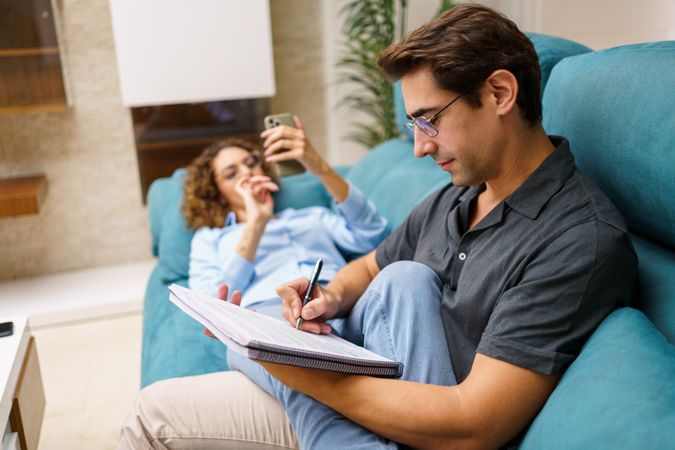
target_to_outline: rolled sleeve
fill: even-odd
[[[255,269],[253,264],[233,250],[231,250],[224,262],[222,266],[222,273],[219,284],[226,283],[231,291],[236,290],[242,291],[250,285],[255,275]]]
[[[371,211],[375,209],[373,205],[369,205],[362,192],[349,182],[348,183],[349,188],[348,190],[348,194],[345,200],[340,203],[334,202],[337,211],[338,211],[346,217],[354,221],[359,221],[363,217],[367,217],[370,215]]]
[[[349,183],[349,192],[347,198],[340,204],[335,203],[336,215],[327,210],[322,210],[320,219],[325,227],[330,232],[337,247],[349,253],[358,254],[368,252],[377,246],[385,237],[388,233],[388,221],[379,214],[374,204],[366,199],[364,195],[353,185]]]
[[[214,296],[222,283],[227,284],[230,291],[237,290],[242,291],[249,286],[255,277],[255,269],[253,263],[249,261],[240,255],[224,241],[224,237],[230,232],[232,228],[218,229],[203,228],[197,231],[193,238],[191,246],[188,284],[190,288]]]

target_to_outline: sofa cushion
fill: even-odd
[[[639,261],[638,272],[639,289],[638,294],[638,306],[650,319],[671,343],[675,343],[675,251],[656,244],[633,234],[632,238]]]
[[[541,94],[543,98],[543,93],[553,67],[564,58],[593,51],[590,48],[584,45],[567,39],[530,32],[526,34],[533,44],[538,57],[541,71]]]
[[[414,156],[412,142],[402,139],[391,139],[377,146],[370,151],[351,169],[347,176],[348,180],[353,183],[364,193],[367,198],[375,204],[379,212],[389,221],[391,230],[396,228],[407,216],[413,208],[427,196],[449,182],[450,178],[448,174],[440,170],[431,158],[418,159]]]
[[[675,247],[675,161],[675,131],[673,69],[675,65],[675,41],[618,47],[566,58],[555,66],[548,81],[543,100],[544,126],[549,134],[559,134],[569,138],[578,167],[593,179],[621,210],[630,228],[645,237]]]
[[[175,283],[188,278],[189,257],[191,245],[191,241],[194,234],[194,230],[188,229],[180,209],[180,198],[178,203],[166,211],[159,240],[158,264],[162,280],[168,284]]]
[[[151,235],[151,251],[154,256],[158,256],[159,237],[162,229],[164,215],[166,211],[166,205],[169,203],[167,198],[171,195],[173,183],[171,178],[161,178],[154,181],[149,188],[147,198],[147,210]]]
[[[521,449],[657,449],[672,448],[675,425],[675,348],[665,340],[642,313],[632,308],[623,308],[611,314],[599,327],[586,344],[578,358],[569,368],[525,436]]]
[[[228,369],[226,358],[226,349],[221,342],[205,336],[201,325],[170,302],[167,284],[161,278],[159,265],[153,272],[148,282],[144,306],[141,384],[141,388],[160,380],[175,377],[208,373]],[[185,279],[177,282],[184,286],[188,283]]]

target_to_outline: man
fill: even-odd
[[[406,364],[401,380],[347,375],[265,363],[261,365],[232,354],[229,362],[280,401],[303,448],[396,448],[401,444],[417,448],[497,448],[515,442],[546,401],[566,367],[575,359],[587,337],[611,310],[629,303],[635,282],[636,260],[622,219],[608,199],[577,170],[565,138],[547,136],[541,125],[540,72],[534,47],[512,22],[484,6],[462,5],[433,20],[383,52],[378,62],[391,78],[401,80],[404,100],[415,138],[415,156],[433,158],[442,170],[452,173],[452,183],[424,200],[395,232],[372,253],[347,265],[311,302],[301,309],[301,299],[308,284],[305,278],[278,287],[284,317],[292,323],[302,314],[304,331],[326,333],[332,328],[344,337]],[[226,417],[232,417],[232,406],[222,405]],[[279,445],[295,445],[282,435]],[[137,419],[148,429],[148,420]]]

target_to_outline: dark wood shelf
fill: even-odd
[[[0,113],[13,113],[29,111],[64,111],[67,107],[67,101],[54,14],[52,7],[52,0],[0,0]]]
[[[47,191],[47,181],[46,176],[42,174],[3,179],[0,179],[0,217],[18,216],[22,215],[37,214],[46,195]]]
[[[63,102],[59,102],[55,103],[34,104],[11,106],[0,106],[0,114],[6,113],[10,114],[12,113],[35,112],[62,112],[67,111],[68,107],[67,103]]]
[[[141,143],[137,144],[137,149],[139,152],[146,151],[161,151],[167,149],[181,148],[198,146],[204,148],[213,142],[224,139],[234,137],[255,142],[259,139],[259,133],[251,133],[234,135],[218,135],[201,138],[182,139]]]
[[[54,55],[58,55],[59,51],[58,47],[35,47],[33,48],[22,48],[0,49],[0,58],[5,57],[26,57],[35,56]]]

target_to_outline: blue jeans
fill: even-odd
[[[401,379],[425,383],[450,386],[457,384],[449,356],[441,315],[442,285],[437,275],[428,267],[420,263],[405,261],[391,264],[381,271],[355,305],[347,318],[335,319],[330,322],[336,334],[383,356],[404,363],[404,370]],[[351,421],[330,408],[306,395],[290,389],[269,374],[264,368],[253,361],[232,352],[228,352],[228,362],[231,368],[241,371],[280,402],[287,414],[302,448],[313,449],[399,449],[398,444],[377,435]],[[281,318],[279,303],[272,305],[250,305],[259,312]]]

